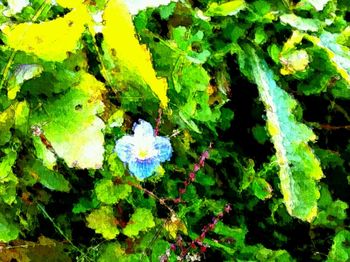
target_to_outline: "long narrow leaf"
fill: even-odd
[[[267,127],[272,139],[276,152],[277,159],[280,169],[279,176],[281,184],[281,191],[283,195],[285,205],[290,215],[306,221],[310,221],[317,215],[317,201],[320,195],[317,185],[317,182],[323,175],[318,159],[314,155],[312,150],[307,143],[316,139],[316,137],[310,128],[301,123],[297,122],[293,114],[293,110],[297,104],[295,100],[286,92],[278,86],[274,79],[273,73],[264,60],[260,58],[252,47],[248,46],[245,50],[244,58],[250,70],[252,80],[257,84],[260,96],[265,106],[267,118]]]

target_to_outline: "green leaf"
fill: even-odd
[[[284,14],[280,16],[280,19],[282,23],[288,24],[294,28],[303,31],[307,31],[316,32],[320,29],[321,25],[320,21],[315,19],[308,18],[304,18],[297,16],[294,14]]]
[[[158,10],[159,10],[159,12],[161,19],[165,19],[163,20],[169,19],[169,17],[173,14],[176,7],[176,3],[173,2],[171,3],[166,6],[160,6]]]
[[[105,89],[104,85],[92,76],[85,73],[82,77],[80,84],[71,88],[68,92],[56,99],[49,99],[43,106],[43,110],[35,112],[32,116],[31,123],[36,126],[42,127],[42,131],[59,157],[63,158],[69,167],[97,169],[102,167],[104,148],[104,137],[101,131],[105,126],[102,120],[95,115],[100,113],[104,110],[104,105],[102,101],[102,95]],[[37,156],[43,160],[45,165],[52,168],[56,161],[51,151],[47,149],[40,139],[36,137],[35,144]]]
[[[38,177],[39,182],[44,186],[49,189],[64,192],[69,192],[70,188],[70,186],[69,182],[65,179],[63,175],[57,172],[51,170],[45,167],[41,161],[37,160],[34,161],[29,163],[28,163],[26,168],[24,170],[32,176],[37,177]]]
[[[215,233],[220,235],[226,238],[231,240],[238,249],[243,248],[245,245],[245,238],[248,231],[245,227],[240,228],[238,227],[231,227],[224,224],[223,222],[219,221],[216,225],[214,231]]]
[[[27,135],[27,133],[29,129],[28,119],[30,111],[29,105],[26,101],[22,101],[17,103],[15,109],[15,128],[17,133],[21,133],[23,135]]]
[[[270,56],[275,63],[279,63],[279,56],[281,51],[279,46],[275,44],[273,44],[268,47],[268,52]]]
[[[122,177],[125,173],[125,168],[123,162],[121,162],[118,156],[114,153],[109,156],[107,160],[109,165],[109,167],[108,178],[115,177]]]
[[[100,262],[112,262],[117,260],[115,259],[121,259],[124,255],[125,257],[125,251],[120,245],[118,242],[112,242],[114,243],[109,243],[103,247],[100,253],[100,255],[97,261]]]
[[[251,187],[253,191],[253,194],[258,198],[262,200],[265,200],[272,197],[272,191],[273,191],[271,186],[265,179],[259,178],[255,178],[252,183]]]
[[[337,43],[338,34],[332,34],[328,32],[323,32],[319,38],[312,36],[306,35],[305,37],[316,45],[325,50],[330,60],[335,67],[337,71],[348,84],[348,90],[350,83],[350,49]]]
[[[316,219],[311,223],[316,226],[321,226],[334,229],[338,227],[343,225],[344,221],[347,217],[348,204],[340,200],[333,201],[331,194],[326,186],[322,184],[321,192],[321,196],[319,202],[319,212]]]
[[[87,198],[80,198],[78,202],[79,203],[74,204],[72,211],[75,214],[85,213],[85,212],[90,210],[93,209],[97,208],[100,203],[95,196],[91,200]]]
[[[96,184],[95,189],[98,200],[104,203],[109,204],[114,204],[118,202],[120,201],[118,200],[124,199],[131,193],[132,189],[130,185],[126,184],[114,184],[112,180],[106,179],[102,179]]]
[[[267,132],[265,127],[260,125],[257,125],[252,128],[252,133],[254,137],[257,141],[258,143],[263,144],[269,139]]]
[[[196,183],[198,183],[204,186],[211,186],[215,185],[216,181],[215,180],[212,176],[201,171],[197,171],[199,172],[196,175]]]
[[[102,234],[103,237],[108,240],[113,239],[119,234],[119,231],[117,227],[116,220],[116,219],[113,212],[113,208],[110,206],[103,206],[98,209],[91,212],[87,217],[87,225],[88,227],[93,229],[98,233]]]
[[[311,4],[317,11],[322,11],[325,6],[330,0],[305,0],[305,2],[307,2]]]
[[[336,235],[333,240],[333,244],[329,253],[328,257],[327,262],[335,262],[348,261],[350,258],[350,232],[346,230],[340,230]]]
[[[20,231],[19,230],[16,225],[10,222],[9,222],[8,218],[6,218],[4,214],[0,213],[0,241],[7,242],[14,240],[18,237]]]
[[[152,212],[148,209],[144,208],[137,208],[131,218],[127,225],[123,230],[123,234],[127,235],[129,237],[136,237],[141,231],[145,231],[155,226],[155,224]]]
[[[5,144],[10,141],[12,135],[11,134],[10,130],[14,123],[15,112],[13,106],[9,106],[5,111],[1,112],[0,113],[0,130],[1,134],[0,139],[0,146],[4,145]]]
[[[240,250],[240,254],[237,256],[239,260],[237,261],[257,261],[262,262],[267,261],[286,262],[290,262],[295,261],[286,250],[274,250],[268,249],[261,245],[262,244],[258,244],[254,246],[247,246]]]
[[[15,202],[16,196],[16,185],[18,184],[18,180],[12,170],[17,158],[17,153],[14,151],[10,149],[4,149],[3,151],[6,155],[2,158],[0,160],[0,198],[7,204],[11,204]]]
[[[303,124],[297,122],[293,114],[295,108],[297,103],[291,96],[278,86],[274,79],[273,72],[268,67],[265,61],[258,56],[253,47],[247,46],[243,56],[246,60],[248,64],[243,64],[241,61],[241,66],[247,66],[251,69],[247,71],[248,68],[243,68],[244,72],[257,84],[260,96],[266,108],[267,120],[267,128],[269,132],[276,151],[277,160],[280,168],[279,174],[284,202],[289,213],[291,215],[306,221],[312,221],[315,217],[317,213],[317,201],[320,195],[316,182],[324,175],[319,163],[312,150],[307,143],[316,139],[311,129]]]
[[[15,99],[17,94],[20,90],[21,85],[27,80],[34,78],[38,76],[42,73],[43,69],[44,68],[40,65],[36,64],[24,64],[17,67],[12,76],[9,80],[7,88],[8,90],[8,96],[11,100]]]
[[[196,64],[204,64],[210,55],[210,51],[206,48],[208,48],[208,44],[203,40],[204,36],[204,32],[200,30],[192,32],[192,31],[183,26],[180,26],[173,29],[171,33],[172,37],[176,44],[179,50],[176,50],[180,56],[186,58],[186,62],[190,62]],[[193,46],[202,51],[193,51]],[[173,43],[170,42],[169,45],[173,47]]]
[[[146,262],[150,261],[149,258],[142,253],[134,253],[130,254],[129,252],[120,246],[119,242],[112,242],[114,243],[109,243],[103,246],[101,250],[102,251],[99,251],[100,256],[99,256],[97,261],[100,262],[116,262],[114,261],[123,262],[144,261]]]
[[[159,261],[161,256],[165,254],[166,251],[169,247],[169,242],[165,241],[161,239],[159,239],[155,241],[153,246],[152,249],[152,254],[151,261]]]

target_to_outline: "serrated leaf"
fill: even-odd
[[[113,208],[110,206],[102,206],[102,207],[98,209],[91,212],[87,217],[87,225],[88,227],[93,229],[98,233],[102,234],[103,237],[108,240],[113,239],[119,234],[119,231],[117,227],[116,220],[116,219],[113,212]]]
[[[119,200],[124,199],[131,193],[132,189],[130,185],[126,184],[118,184],[120,185],[114,184],[112,180],[107,179],[103,179],[96,184],[95,189],[95,190],[98,200],[104,203],[109,204],[114,204],[118,202]]]
[[[151,210],[144,208],[137,208],[131,217],[130,220],[127,225],[123,230],[123,234],[127,235],[129,237],[136,237],[141,231],[145,231],[155,226],[153,215],[151,211]]]
[[[105,58],[108,56],[107,60],[111,61],[115,64],[114,68],[118,67],[120,69],[128,71],[133,74],[133,81],[136,81],[135,76],[138,76],[142,81],[148,85],[161,102],[162,107],[167,107],[168,102],[167,91],[168,88],[166,79],[157,77],[152,65],[151,56],[145,45],[141,45],[135,35],[135,31],[131,16],[125,4],[122,0],[118,0],[114,1],[109,1],[104,11],[103,17],[105,21],[104,26],[102,31],[104,36],[103,49],[105,53]]]
[[[0,241],[7,242],[14,240],[18,237],[20,231],[19,230],[17,226],[9,221],[10,220],[6,218],[4,214],[0,213]]]
[[[327,262],[332,262],[349,261],[350,257],[350,244],[349,246],[350,240],[350,232],[347,230],[340,230],[335,236],[333,240],[333,244],[329,253],[328,257]]]
[[[24,51],[28,53],[32,53],[45,60],[56,61],[62,61],[67,58],[67,52],[74,52],[78,45],[78,41],[85,29],[85,25],[90,19],[89,15],[85,7],[83,6],[79,8],[74,9],[63,17],[51,21],[39,23],[33,23],[31,22],[14,25],[9,25],[3,28],[4,40],[8,46],[16,50]]]
[[[297,104],[291,96],[278,86],[274,79],[273,72],[268,67],[265,61],[258,56],[252,47],[246,46],[244,56],[250,66],[252,80],[257,84],[260,96],[266,108],[267,120],[267,127],[276,151],[277,160],[280,168],[279,174],[284,202],[289,213],[291,215],[306,221],[312,221],[317,213],[317,201],[320,195],[316,183],[323,175],[319,162],[307,142],[313,141],[317,138],[310,129],[302,123],[298,123],[292,113]]]
[[[95,115],[100,113],[104,110],[104,105],[102,101],[102,94],[105,89],[104,85],[98,81],[91,75],[84,73],[81,78],[79,85],[73,87],[63,95],[57,99],[48,100],[43,106],[44,111],[36,111],[33,115],[31,121],[32,125],[42,126],[42,129],[47,139],[52,145],[58,156],[64,159],[69,167],[74,167],[84,169],[97,169],[102,167],[104,148],[104,137],[101,131],[105,126],[102,120]],[[38,137],[34,142],[37,152],[37,156],[43,159],[46,166],[52,167],[55,161],[51,151],[47,149]]]

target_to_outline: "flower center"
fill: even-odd
[[[143,160],[149,157],[150,153],[148,149],[144,148],[140,148],[137,153],[137,158]]]
[[[145,144],[144,144],[136,146],[134,153],[135,157],[140,160],[150,159],[158,154],[158,150],[155,149],[151,143],[147,143]]]

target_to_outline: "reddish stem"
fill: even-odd
[[[196,174],[200,169],[204,167],[206,159],[210,158],[209,157],[209,151],[212,147],[212,143],[211,142],[207,150],[204,151],[201,155],[198,161],[198,163],[195,163],[193,169],[189,174],[187,178],[183,183],[183,187],[179,188],[179,197],[173,200],[173,202],[177,204],[181,202],[182,202],[182,196],[186,193],[187,189],[187,188],[191,183],[195,181],[196,175]]]
[[[158,110],[158,116],[156,120],[156,126],[154,131],[154,135],[157,136],[158,136],[159,132],[159,128],[161,123],[162,114],[162,110],[160,107]]]
[[[207,250],[207,246],[204,245],[203,242],[205,238],[207,233],[214,230],[217,223],[223,218],[224,214],[225,213],[221,212],[211,220],[213,222],[206,225],[202,228],[202,233],[194,240],[189,244],[189,247],[184,250],[182,248],[181,255],[182,258],[186,256],[190,249],[194,249],[198,246],[200,248],[200,252],[203,253]],[[224,212],[228,214],[232,209],[231,204],[227,204],[224,209]]]

